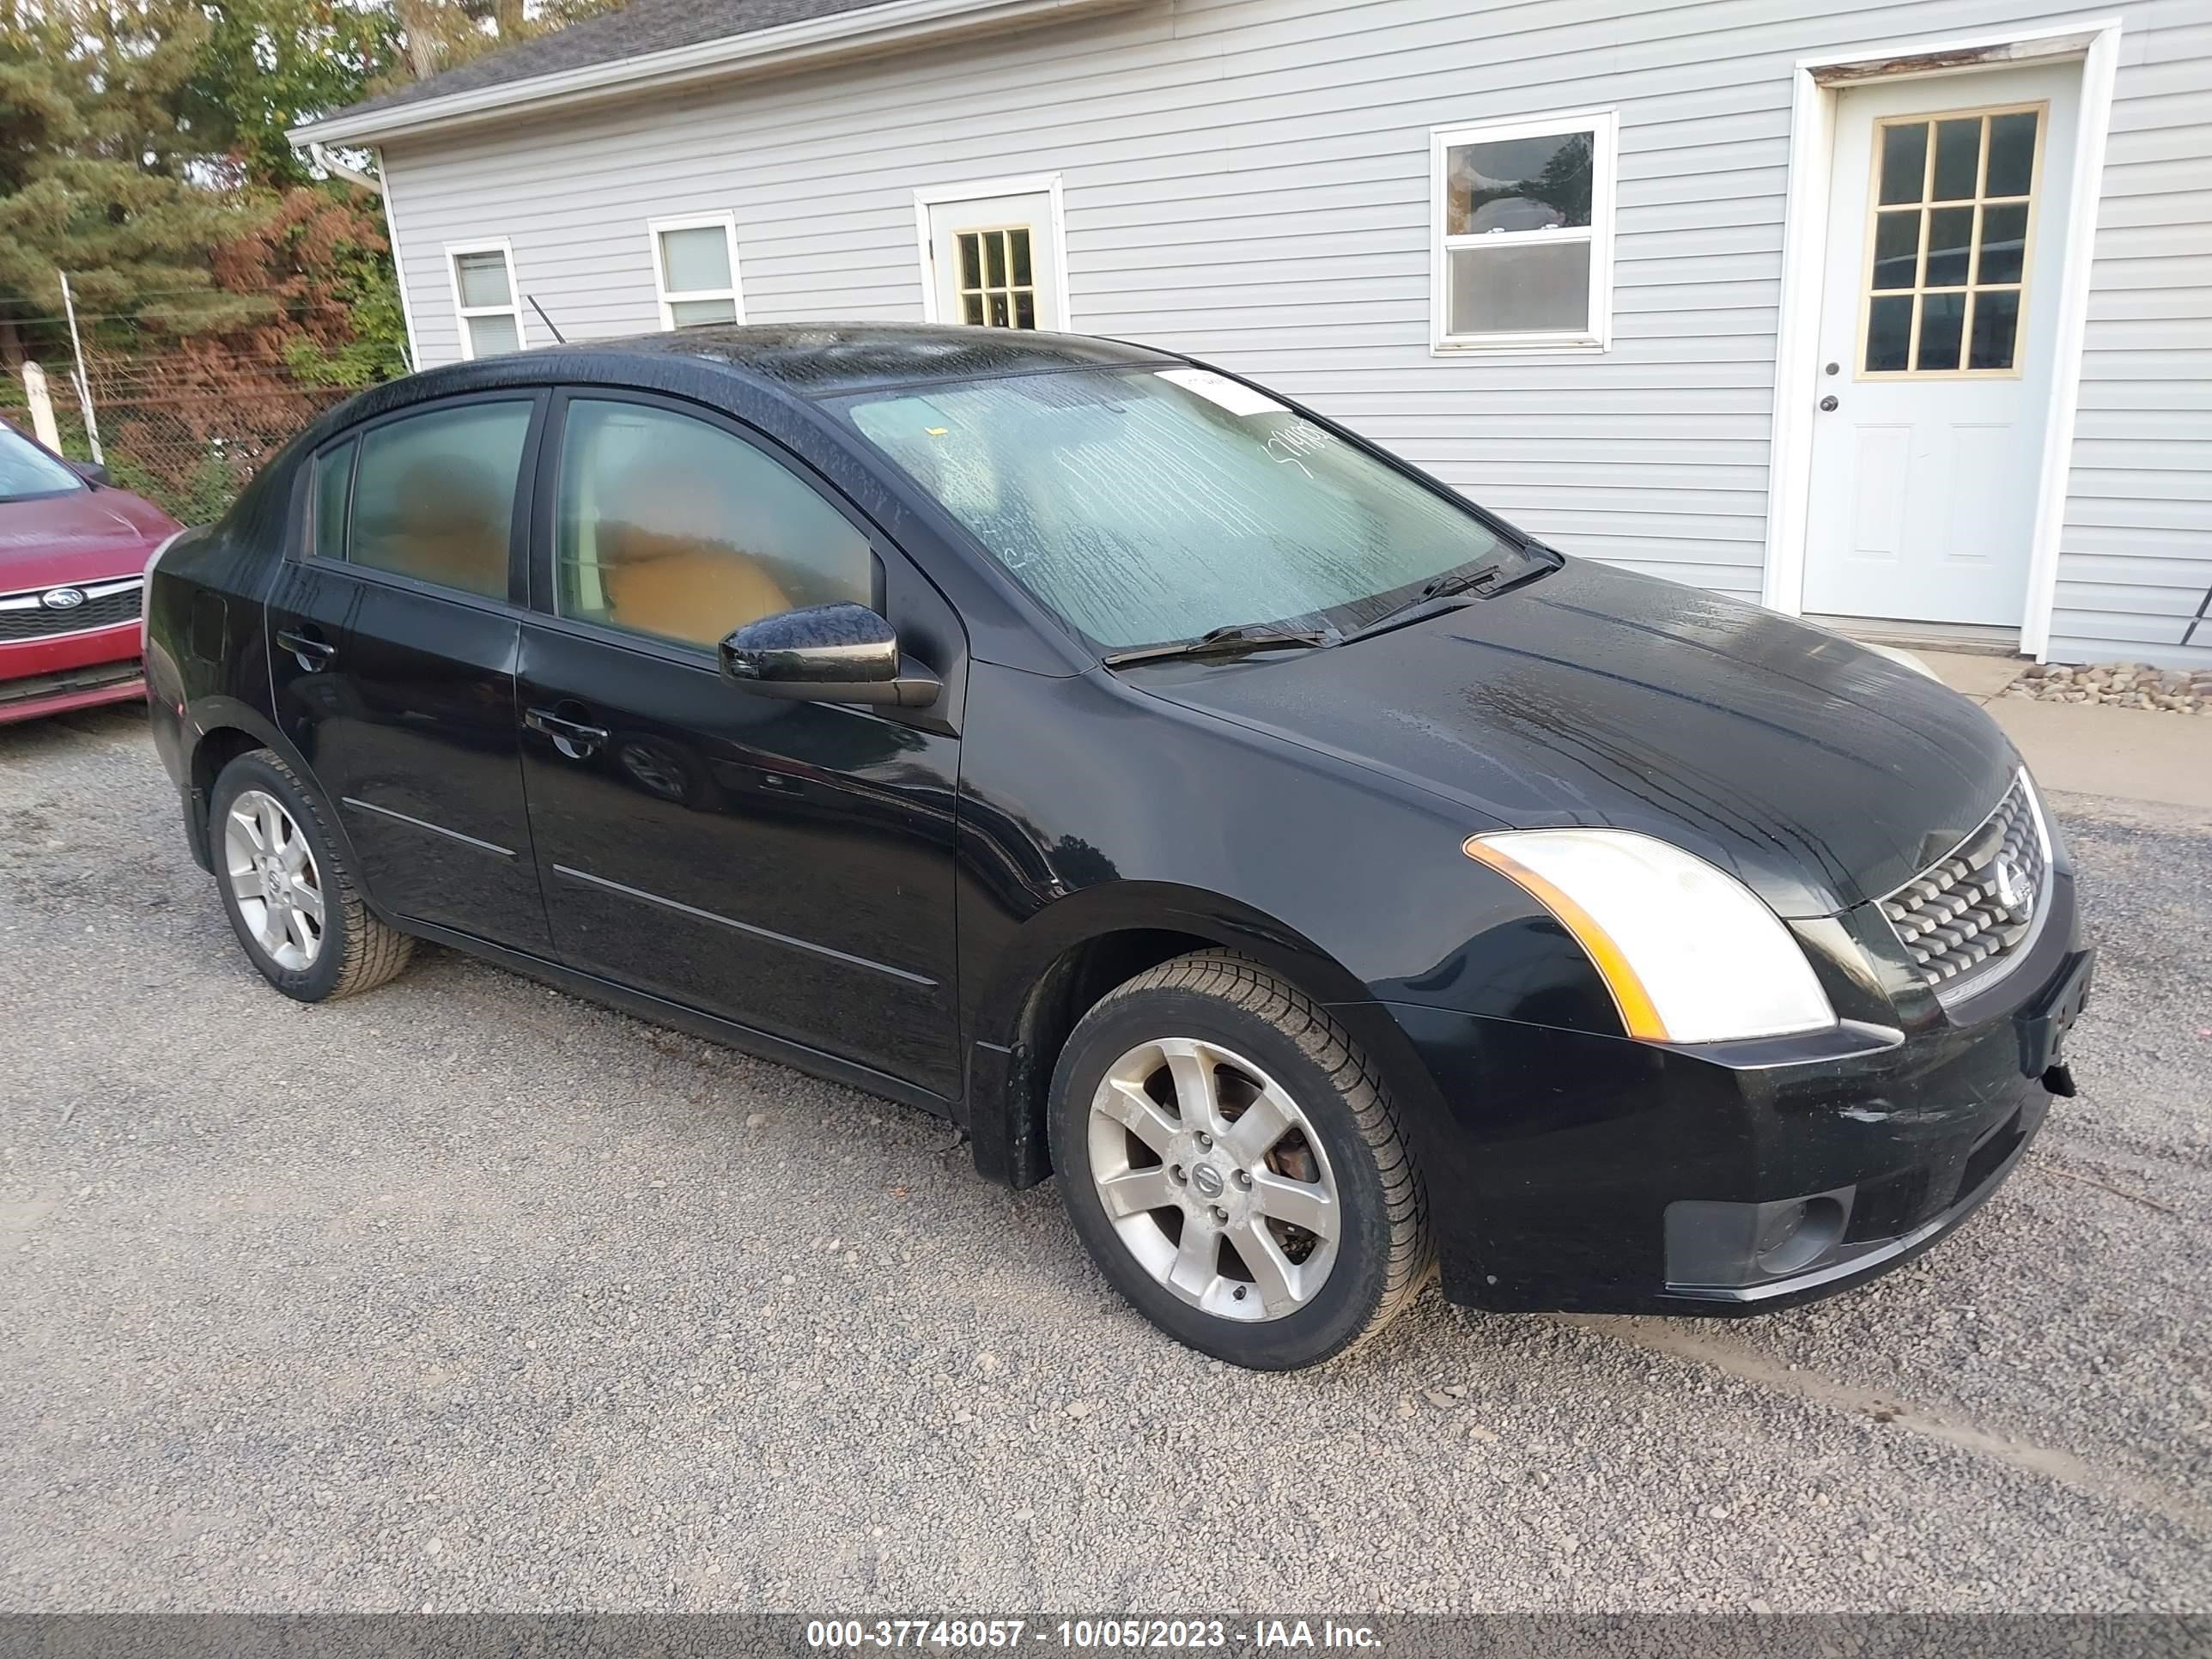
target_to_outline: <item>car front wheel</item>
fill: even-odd
[[[1380,1078],[1326,1011],[1253,962],[1226,952],[1182,957],[1127,981],[1095,1006],[1072,1033],[1056,1069],[1048,1115],[1053,1158],[1070,1216],[1097,1263],[1125,1297],[1161,1329],[1198,1350],[1252,1369],[1287,1370],[1318,1363],[1370,1337],[1399,1312],[1424,1283],[1431,1261],[1422,1189]]]
[[[373,988],[396,975],[410,959],[413,941],[369,913],[325,823],[321,805],[276,753],[264,749],[240,756],[222,769],[211,793],[210,842],[221,898],[234,930],[256,968],[283,994],[305,1002],[324,1001]]]

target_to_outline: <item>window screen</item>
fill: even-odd
[[[676,227],[657,230],[655,239],[667,323],[677,329],[740,320],[731,229],[725,222]]]
[[[456,298],[469,358],[480,358],[518,350],[524,344],[510,254],[502,247],[453,252],[452,257]]]
[[[463,307],[471,308],[490,308],[511,307],[514,300],[505,254],[498,252],[477,252],[455,255],[456,276]]]

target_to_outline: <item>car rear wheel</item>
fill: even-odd
[[[1286,1370],[1318,1363],[1374,1335],[1414,1296],[1431,1265],[1423,1193],[1381,1079],[1343,1030],[1320,1006],[1254,963],[1226,952],[1182,957],[1129,981],[1096,1005],[1072,1033],[1055,1072],[1048,1128],[1065,1203],[1092,1257],[1124,1297],[1163,1330],[1199,1350],[1253,1369]]]
[[[222,901],[234,931],[257,969],[279,990],[300,1001],[316,1002],[356,994],[388,981],[407,964],[414,941],[371,915],[337,850],[318,801],[275,751],[262,749],[234,758],[221,773],[212,791],[210,839]]]

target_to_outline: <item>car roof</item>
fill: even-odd
[[[770,382],[786,392],[810,398],[919,382],[1082,369],[1147,367],[1182,361],[1170,354],[1125,343],[1070,334],[949,325],[822,323],[817,324],[710,325],[616,339],[579,341],[546,349],[575,360],[682,357],[720,365],[739,374]]]

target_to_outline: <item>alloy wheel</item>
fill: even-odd
[[[1172,1036],[1150,1041],[1128,1050],[1107,1070],[1093,1097],[1088,1126],[1089,1163],[1100,1202],[1121,1244],[1149,1274],[1177,1297],[1208,1314],[1243,1322],[1279,1319],[1311,1303],[1334,1267],[1343,1222],[1337,1182],[1318,1137],[1291,1097],[1256,1064],[1218,1043]]]
[[[325,897],[319,869],[301,829],[279,799],[262,790],[242,791],[230,805],[224,836],[227,880],[247,929],[260,949],[282,969],[298,972],[313,964],[325,941]]]

